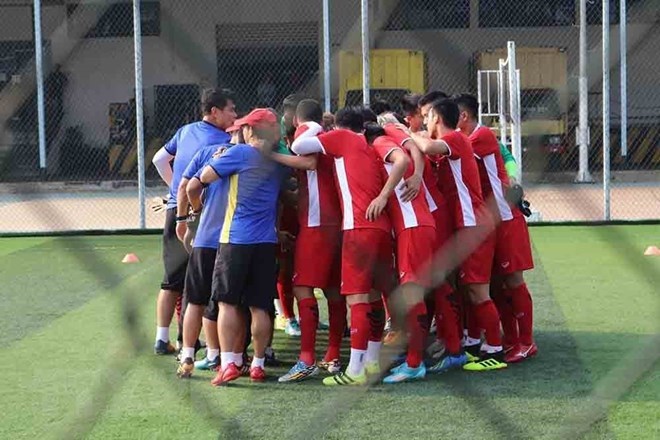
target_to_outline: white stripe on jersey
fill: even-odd
[[[352,197],[349,186],[345,167],[344,158],[334,158],[337,176],[344,210],[343,215],[343,230],[350,230],[354,229],[354,217],[352,201]]]
[[[462,172],[461,159],[451,159],[447,158],[451,169],[453,178],[457,189],[463,217],[463,225],[467,227],[476,226],[476,219],[470,194],[462,178]]]
[[[411,202],[402,202],[403,187],[404,179],[402,179],[395,188],[396,198],[400,208],[404,222],[404,228],[410,228],[419,226],[419,225],[413,206]],[[392,163],[384,163],[385,168],[389,176],[393,167]]]
[[[321,224],[320,201],[318,180],[318,176],[316,170],[307,170],[306,172],[308,191],[308,214],[307,227],[317,227]]]
[[[496,200],[501,219],[503,221],[508,221],[514,218],[509,205],[506,200],[503,193],[503,186],[498,174],[496,159],[494,154],[489,154],[482,159],[486,169],[495,200]]]
[[[432,212],[433,212],[438,209],[438,208],[427,187],[424,181],[423,183],[422,181],[422,185],[424,189],[425,193],[425,197],[431,213]]]

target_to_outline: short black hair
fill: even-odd
[[[366,139],[369,144],[372,144],[374,140],[381,136],[387,135],[385,131],[378,123],[372,122],[368,122],[364,124],[364,134]]]
[[[392,107],[391,106],[387,101],[383,100],[377,100],[377,101],[371,104],[370,107],[373,112],[377,115],[379,115],[383,113],[392,111]]]
[[[451,129],[456,129],[458,124],[459,116],[459,109],[457,104],[451,99],[444,98],[435,101],[432,103],[432,107],[435,112],[442,118],[443,125]]]
[[[205,115],[210,114],[213,107],[215,107],[221,110],[225,108],[229,101],[233,101],[235,100],[233,91],[226,88],[211,88],[203,90],[201,98],[202,112]]]
[[[295,111],[300,101],[301,101],[305,98],[302,95],[298,94],[291,94],[284,98],[283,103],[283,110],[285,111],[290,110]]]
[[[470,117],[474,119],[478,118],[479,110],[479,104],[477,98],[473,95],[465,93],[463,94],[453,95],[452,99],[458,106],[462,108],[469,113]]]
[[[296,108],[296,116],[300,122],[315,122],[321,124],[323,119],[323,111],[319,102],[313,99],[302,99],[298,104]]]
[[[431,104],[438,100],[448,98],[447,94],[439,90],[428,92],[428,93],[421,97],[418,103],[418,107],[422,107],[428,104]]]
[[[403,112],[405,116],[413,115],[417,113],[419,108],[419,103],[422,98],[422,94],[406,94],[400,100],[402,112]]]
[[[370,122],[377,122],[377,113],[372,108],[366,107],[361,107],[362,116],[365,123]]]
[[[363,115],[361,109],[357,107],[346,107],[339,110],[336,114],[335,119],[335,123],[337,127],[342,128],[348,129],[357,133],[362,132],[364,121]]]

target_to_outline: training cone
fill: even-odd
[[[136,254],[132,253],[127,253],[129,254],[126,254],[122,261],[122,263],[139,263],[140,261]]]
[[[659,248],[656,246],[649,246],[644,253],[645,256],[660,256],[660,248]]]

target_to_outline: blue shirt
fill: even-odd
[[[219,240],[220,243],[242,244],[277,243],[276,220],[278,197],[283,180],[288,174],[288,169],[274,162],[266,157],[256,148],[243,144],[237,144],[220,157],[212,159],[209,164],[219,176],[229,184],[225,216]]]
[[[220,233],[224,219],[227,202],[227,191],[229,187],[229,182],[225,179],[220,179],[210,184],[204,191],[204,204],[193,243],[193,248],[207,248],[216,249],[218,246]],[[191,178],[195,177],[199,178],[204,167],[212,158],[219,146],[215,146],[205,147],[197,152],[183,174],[183,178],[190,180]],[[228,148],[232,146],[232,143],[223,145]]]
[[[230,137],[226,132],[207,122],[203,121],[198,121],[181,127],[164,147],[169,154],[174,156],[173,165],[173,174],[171,184],[169,190],[169,196],[167,208],[176,208],[176,202],[178,187],[183,173],[195,154],[199,149],[207,146],[223,144],[229,142]]]

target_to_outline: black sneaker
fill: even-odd
[[[154,347],[154,353],[157,355],[170,355],[176,353],[176,349],[169,341],[167,342],[158,339]]]
[[[468,358],[469,362],[473,362],[479,360],[482,353],[481,352],[481,344],[474,344],[476,345],[466,346],[465,345],[464,350]]]
[[[269,348],[266,349],[265,354],[265,366],[273,367],[277,367],[281,364],[279,360],[276,357],[275,353],[273,349],[269,347]]]

